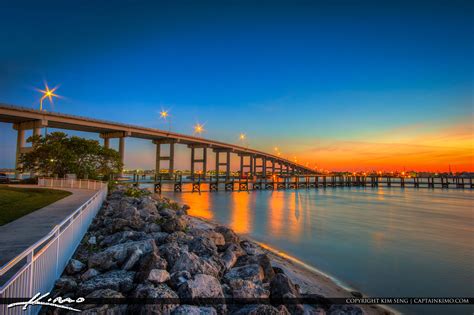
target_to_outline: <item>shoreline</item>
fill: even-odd
[[[341,281],[312,266],[305,263],[297,258],[283,252],[266,244],[255,240],[249,236],[239,234],[240,238],[256,244],[264,253],[268,255],[273,265],[283,269],[293,282],[299,285],[302,291],[306,293],[318,294],[323,296],[330,297],[354,298],[357,297],[350,292],[361,294],[365,297],[363,293],[346,285]],[[356,304],[368,315],[387,315],[391,314],[396,315],[403,313],[384,305],[368,305]],[[199,217],[188,215],[192,223],[200,225],[206,225],[210,229],[223,224]]]

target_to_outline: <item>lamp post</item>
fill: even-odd
[[[169,114],[169,110],[163,110],[163,108],[160,112],[160,118],[168,122],[168,127],[169,125],[168,131],[171,131],[171,124],[170,119],[168,119],[170,115]]]

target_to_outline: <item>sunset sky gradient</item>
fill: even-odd
[[[164,129],[169,125],[158,117],[161,108],[170,110],[171,130],[191,134],[194,123],[205,123],[205,137],[236,143],[241,132],[246,133],[249,146],[266,151],[279,147],[284,156],[328,170],[408,170],[447,171],[450,165],[454,171],[474,171],[474,44],[473,1],[388,1],[381,2],[361,1],[275,1],[269,2],[241,1],[197,2],[121,1],[110,2],[82,1],[18,1],[0,5],[0,39],[3,44],[0,50],[0,102],[38,109],[40,95],[34,88],[43,88],[44,79],[52,86],[59,85],[57,93],[65,98],[56,101],[54,108],[45,103],[48,110]],[[126,168],[154,168],[154,146],[148,141],[128,139],[127,143]],[[16,135],[10,124],[0,124],[0,167],[14,167]],[[181,147],[176,167],[189,168],[189,154]],[[95,139],[96,135],[78,133]]]

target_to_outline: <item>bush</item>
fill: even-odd
[[[150,192],[146,190],[133,187],[130,187],[125,191],[125,195],[130,197],[134,197],[138,198],[152,194]]]

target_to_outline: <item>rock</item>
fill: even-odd
[[[280,273],[285,274],[284,270],[283,269],[279,267],[274,266],[272,267],[275,274],[276,274]]]
[[[189,249],[190,251],[195,253],[200,256],[204,256],[211,257],[215,255],[217,255],[217,248],[215,244],[211,239],[204,237],[195,237],[189,244]]]
[[[161,226],[162,230],[169,233],[172,233],[176,231],[183,231],[187,226],[186,220],[181,217],[171,217],[166,220]]]
[[[86,304],[78,305],[82,309],[81,314],[104,314],[102,315],[111,314],[126,314],[127,306],[126,304],[117,305],[101,304],[99,305],[95,304],[91,304]],[[85,297],[86,301],[89,299],[113,299],[118,298],[116,299],[124,298],[124,295],[122,293],[109,289],[101,289],[92,292]]]
[[[168,266],[173,266],[176,262],[181,256],[183,252],[187,251],[187,246],[183,247],[181,247],[176,243],[169,243],[162,245],[159,247],[159,251],[161,255],[165,258],[168,263]]]
[[[229,285],[232,290],[232,296],[235,298],[243,298],[241,299],[247,298],[251,299],[264,298],[269,298],[270,293],[268,290],[264,289],[262,285],[258,282],[255,283],[251,281],[239,279],[235,279],[230,281]]]
[[[350,291],[351,295],[357,298],[361,298],[363,297],[362,293],[361,293],[357,291],[351,291],[351,293]]]
[[[246,255],[254,255],[261,254],[262,252],[260,248],[255,244],[251,242],[245,240],[241,242],[240,241],[240,245],[243,250],[248,254]]]
[[[87,240],[88,244],[92,245],[96,245],[97,244],[97,240],[95,236],[91,236],[88,240],[88,242]]]
[[[158,269],[152,269],[149,274],[147,280],[155,284],[163,283],[169,280],[170,279],[170,275],[169,274],[166,270]]]
[[[197,274],[199,273],[211,275],[217,277],[219,274],[220,269],[215,263],[209,260],[206,260],[200,257],[195,254],[184,251],[175,263],[171,269],[171,273],[183,270],[189,271],[191,275]]]
[[[186,245],[193,240],[193,236],[187,234],[181,231],[177,231],[172,233],[167,236],[165,242],[168,243],[176,243],[181,246],[182,245]]]
[[[139,262],[139,267],[138,269],[139,271],[137,275],[137,282],[141,282],[145,281],[148,277],[151,271],[151,270],[155,269],[162,270],[166,270],[168,265],[167,261],[163,258],[158,255],[157,253],[153,252],[143,256]]]
[[[149,235],[154,239],[156,244],[158,245],[162,245],[167,242],[166,241],[169,234],[170,233],[162,232],[154,232]]]
[[[130,271],[120,270],[114,270],[99,275],[84,282],[80,283],[78,290],[80,295],[86,295],[94,291],[101,289],[110,289],[112,290],[126,293],[133,289],[134,286],[133,281],[135,273]]]
[[[360,315],[364,314],[364,313],[360,307],[353,305],[335,305],[333,304],[326,313],[326,314],[331,315]]]
[[[192,278],[191,274],[187,271],[178,271],[176,272],[171,274],[169,284],[170,282],[170,286],[174,289],[177,290],[181,284],[185,283],[188,280]]]
[[[178,291],[178,295],[182,298],[223,298],[224,296],[221,285],[218,279],[213,276],[205,274],[196,274],[192,280],[187,280],[184,284],[179,287]]]
[[[200,228],[194,228],[189,231],[189,233],[195,237],[202,237],[210,239],[216,246],[220,246],[225,245],[225,240],[223,235],[213,230],[206,229]]]
[[[287,275],[280,273],[275,275],[270,284],[271,297],[275,299],[282,299],[290,296],[295,297],[299,297],[300,295],[298,290],[291,280]]]
[[[55,282],[55,288],[62,294],[75,291],[76,290],[78,285],[74,278],[68,276],[64,276],[60,278]]]
[[[155,244],[153,240],[145,240],[141,241],[129,242],[115,245],[104,250],[89,257],[88,264],[89,268],[95,268],[99,270],[103,270],[116,269],[122,266],[122,265],[127,259],[132,254],[138,249],[144,254],[152,252],[157,250]]]
[[[230,269],[234,266],[237,261],[237,257],[234,251],[228,250],[230,248],[228,248],[221,257],[221,259],[226,271]]]
[[[115,234],[105,236],[103,240],[100,243],[101,246],[108,247],[121,243],[124,243],[130,241],[137,241],[147,239],[148,237],[146,233],[141,231],[120,231],[122,232],[113,233]]]
[[[266,254],[260,254],[256,255],[247,255],[239,257],[236,263],[236,266],[242,266],[250,264],[257,264],[261,266],[264,272],[265,278],[264,276],[263,282],[267,282],[271,281],[275,274],[269,258]]]
[[[178,307],[173,311],[172,315],[217,315],[217,311],[212,307],[199,306],[189,305],[182,305]]]
[[[133,293],[133,297],[138,298],[161,299],[179,299],[178,295],[165,284],[160,284],[155,287],[151,284],[139,284]],[[179,305],[168,303],[158,303],[156,304],[130,305],[129,310],[129,314],[169,314]]]
[[[127,261],[122,265],[122,269],[127,270],[128,270],[132,269],[139,260],[143,253],[139,248],[136,248],[129,257]]]
[[[67,274],[72,275],[78,273],[84,269],[85,268],[85,264],[75,259],[71,259],[66,267],[66,272]]]
[[[253,304],[251,305],[247,305],[241,308],[237,311],[232,314],[237,315],[290,315],[290,313],[286,308],[286,307],[282,305],[277,308],[273,306],[265,304],[259,304],[255,305]]]
[[[241,241],[240,240],[237,234],[232,230],[231,229],[224,226],[217,226],[214,230],[219,233],[223,235],[226,244],[237,244]]]
[[[239,267],[235,267],[231,269],[224,275],[224,279],[229,283],[233,280],[237,279],[241,279],[250,281],[255,282],[261,282],[264,278],[264,273],[262,268],[257,264],[252,264]]]
[[[89,269],[80,276],[81,280],[84,281],[88,280],[100,274],[100,272],[93,268],[91,268]]]
[[[161,226],[153,222],[146,225],[145,230],[146,233],[150,233],[161,232]]]

